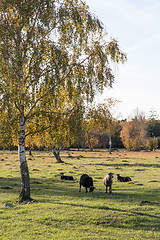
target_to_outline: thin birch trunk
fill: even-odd
[[[109,152],[111,155],[112,143],[111,134],[109,134]]]
[[[29,172],[27,163],[25,153],[25,122],[24,111],[22,110],[20,114],[20,120],[19,118],[20,126],[19,140],[18,149],[19,159],[20,163],[21,179],[21,191],[19,197],[21,201],[25,200],[30,199],[30,183]]]

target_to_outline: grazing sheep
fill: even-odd
[[[117,181],[121,182],[125,182],[132,181],[130,177],[123,177],[119,175],[121,174],[117,174]]]
[[[81,186],[85,187],[86,189],[86,194],[88,192],[87,189],[88,188],[89,188],[89,192],[93,192],[95,188],[93,185],[93,179],[86,174],[83,174],[80,179],[80,185],[79,192],[81,192]]]
[[[107,194],[107,189],[109,186],[109,193],[112,193],[112,189],[113,177],[113,173],[109,172],[111,173],[109,173],[104,177],[103,182],[106,187],[106,192]]]
[[[61,174],[61,180],[74,180],[73,176],[69,176],[65,175],[62,173]]]

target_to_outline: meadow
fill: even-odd
[[[64,163],[57,163],[52,153],[48,151],[34,151],[32,156],[26,155],[30,172],[31,192],[31,197],[38,201],[31,204],[20,204],[16,201],[19,194],[21,185],[18,155],[16,151],[0,151],[0,239],[14,240],[45,239],[56,239],[60,240],[71,239],[81,240],[104,239],[112,240],[149,239],[160,239],[160,151],[152,152],[129,152],[125,150],[114,151],[111,155],[107,150],[81,151],[72,150],[61,152],[61,156]],[[93,178],[95,189],[94,193],[85,193],[84,187],[79,193],[79,182],[80,176],[85,172]],[[105,187],[103,184],[103,177],[109,172],[114,172],[113,185],[113,194],[105,194]],[[117,173],[123,176],[128,176],[132,178],[132,182],[122,183],[118,182],[116,178]],[[61,172],[74,177],[75,181],[61,181],[60,176]],[[16,207],[2,207],[5,202],[14,204]]]

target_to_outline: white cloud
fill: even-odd
[[[117,18],[118,16],[128,21],[138,25],[145,26],[151,26],[153,22],[154,18],[153,12],[149,10],[151,9],[143,6],[145,5],[138,4],[137,5],[135,1],[121,0],[112,0],[114,1],[108,0],[100,0],[99,3],[100,4],[101,4],[103,9],[107,8],[106,9],[107,12],[108,8]]]
[[[131,46],[124,49],[125,52],[128,53],[132,51],[136,50],[142,46],[142,43],[138,43],[140,44],[135,44]]]
[[[133,44],[133,45],[128,47],[123,50],[127,53],[134,51],[138,49],[143,48],[149,45],[154,45],[152,44],[160,43],[160,33],[156,34],[155,34],[151,37],[147,39],[144,39],[146,40],[139,42],[141,43]]]
[[[159,43],[160,41],[160,33],[154,35],[149,39],[148,39],[147,43],[150,44]]]
[[[158,2],[154,3],[151,7],[148,8],[151,10],[155,10],[156,9],[157,11],[157,8],[160,8],[160,3]]]
[[[157,22],[157,14],[159,18],[159,11],[156,15],[157,8],[160,7],[160,3],[158,1],[151,4],[147,3],[147,1],[138,0],[138,4],[135,0],[108,0],[88,0],[86,1],[89,6],[96,5],[97,5],[97,1],[98,3],[99,9],[103,9],[102,10],[113,14],[113,15],[116,19],[120,17],[120,18],[125,20],[131,23],[141,27],[148,28],[152,27],[153,28],[156,23],[156,21],[158,26],[159,22]]]

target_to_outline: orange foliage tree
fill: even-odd
[[[121,138],[124,146],[129,150],[138,150],[146,146],[147,133],[146,128],[147,127],[146,122],[144,119],[139,119],[135,118],[127,122],[127,121],[122,122]]]

